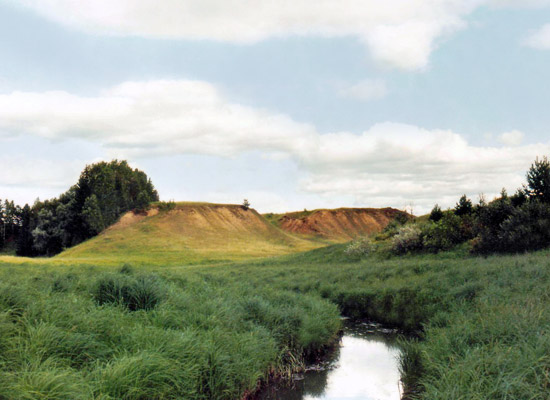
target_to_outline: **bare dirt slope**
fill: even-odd
[[[405,212],[391,208],[373,209],[375,208],[340,208],[338,209],[324,209],[292,213],[282,214],[269,218],[278,226],[283,230],[290,233],[324,238],[332,241],[343,242],[348,241],[358,236],[380,232],[394,219]]]
[[[163,263],[171,264],[186,263],[199,263],[211,261],[236,260],[257,257],[264,257],[308,250],[321,246],[321,243],[301,238],[282,230],[271,224],[253,209],[244,209],[238,205],[230,205],[203,203],[177,203],[176,209],[168,211],[160,211],[154,207],[146,214],[136,214],[130,212],[122,216],[119,221],[97,236],[60,254],[58,258],[85,260],[92,262],[118,263],[122,262]]]

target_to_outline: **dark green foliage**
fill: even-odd
[[[468,199],[466,195],[463,195],[459,200],[454,209],[454,211],[457,216],[461,216],[470,215],[473,211],[473,207],[472,200]]]
[[[439,221],[428,224],[423,227],[423,248],[428,251],[436,253],[443,250],[448,250],[470,238],[467,232],[467,222],[454,213],[446,211]]]
[[[37,217],[37,227],[32,231],[33,243],[33,249],[37,254],[46,255],[53,255],[62,251],[63,247],[63,231],[61,222],[57,214],[48,207],[45,207],[38,212]]]
[[[154,200],[146,191],[141,191],[138,195],[135,205],[135,209],[139,211],[144,211],[148,208],[150,203]]]
[[[529,195],[530,197],[546,204],[550,204],[550,160],[545,156],[540,159],[538,157],[527,173],[527,183]]]
[[[99,305],[108,304],[119,304],[127,307],[130,311],[145,310],[150,310],[156,307],[162,300],[165,294],[162,286],[158,278],[152,275],[132,277],[123,275],[107,275],[97,280],[93,292],[94,298]]]
[[[412,215],[408,214],[405,212],[399,212],[395,217],[394,221],[399,225],[403,225],[410,221],[413,218]]]
[[[504,251],[500,237],[501,231],[501,226],[504,222],[513,212],[514,208],[509,198],[500,198],[493,201],[486,206],[479,209],[477,213],[477,222],[476,227],[477,235],[472,244],[472,251],[476,253],[487,253]]]
[[[31,208],[26,203],[22,210],[21,221],[21,225],[20,232],[18,236],[17,243],[16,254],[20,256],[33,256],[33,240],[31,228],[32,224],[32,215]]]
[[[436,204],[431,211],[429,218],[432,222],[438,222],[443,216],[443,212],[439,205],[437,204]]]
[[[158,194],[154,188],[152,183],[145,173],[137,169],[132,169],[126,161],[113,160],[109,163],[101,162],[86,167],[82,173],[76,186],[75,196],[77,203],[84,205],[87,198],[93,195],[97,197],[97,205],[100,211],[104,226],[108,226],[114,223],[122,213],[134,209],[142,209],[153,201],[158,201]]]
[[[2,201],[0,198],[0,252],[6,247],[13,248],[21,229],[20,225],[21,225],[22,210],[20,206],[15,205],[13,201],[6,200]]]
[[[242,208],[245,210],[248,210],[250,207],[250,202],[246,199],[244,199],[242,204]]]
[[[85,199],[85,201],[82,210],[82,217],[85,222],[88,226],[91,233],[96,234],[102,231],[105,227],[104,223],[103,218],[97,197],[94,193]]]
[[[151,202],[158,200],[158,194],[144,172],[130,168],[126,161],[115,160],[108,163],[102,162],[87,166],[81,174],[78,183],[57,198],[42,202],[38,201],[31,208],[27,206],[22,209],[7,200],[3,206],[0,201],[0,251],[5,238],[10,238],[17,243],[17,254],[26,256],[45,255],[55,255],[65,248],[73,246],[97,234],[113,223],[124,213],[131,210],[145,210]]]
[[[501,250],[503,252],[522,252],[542,249],[550,246],[550,207],[541,202],[531,201],[518,208],[514,209],[509,217],[502,223],[499,235]]]
[[[515,207],[519,207],[526,203],[529,199],[528,195],[528,191],[525,187],[517,189],[516,193],[510,197],[511,204]]]
[[[506,190],[502,189],[500,197],[487,204],[483,196],[480,197],[480,202],[474,207],[466,195],[462,196],[454,209],[455,219],[445,216],[437,205],[433,209],[429,219],[437,222],[423,226],[424,249],[433,252],[449,249],[461,243],[471,240],[471,252],[480,254],[516,252],[522,252],[550,247],[550,225],[548,215],[550,215],[550,162],[546,156],[541,159],[537,158],[530,168],[527,174],[527,186],[518,189],[512,196],[508,196]]]

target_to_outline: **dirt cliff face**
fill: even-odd
[[[280,227],[285,231],[298,234],[319,236],[325,238],[338,241],[348,241],[358,236],[381,232],[391,221],[404,212],[393,208],[374,209],[370,208],[339,208],[341,209],[323,210],[315,210],[305,216],[300,215],[304,213],[291,213],[283,215],[279,221]]]

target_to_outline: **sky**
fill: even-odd
[[[245,197],[259,212],[279,212],[329,207],[382,207],[411,208],[416,215],[427,212],[436,204],[452,208],[463,193],[475,200],[483,193],[489,200],[505,188],[512,193],[525,182],[525,173],[535,158],[550,154],[550,0],[162,0],[0,0],[0,196],[23,204],[58,196],[75,183],[86,164],[103,160],[126,159],[133,166],[147,172],[163,200],[241,203]]]

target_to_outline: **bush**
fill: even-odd
[[[375,246],[373,242],[367,237],[359,237],[349,243],[344,252],[346,255],[354,257],[361,257],[366,256],[371,253],[375,251]]]
[[[164,211],[170,211],[176,208],[176,203],[172,200],[168,201],[162,201],[157,203],[157,208],[158,206],[159,211],[163,212]]]
[[[472,252],[484,254],[495,252],[502,251],[502,242],[500,238],[501,230],[501,226],[507,218],[508,219],[515,209],[511,202],[510,198],[501,197],[484,206],[480,206],[477,211],[476,229],[476,236],[472,243]]]
[[[149,310],[155,308],[157,304],[161,302],[164,296],[164,291],[157,278],[153,275],[133,277],[125,275],[107,275],[98,280],[93,290],[93,295],[96,301],[99,305],[108,304],[120,304],[126,307],[131,311],[142,310]]]
[[[393,237],[398,233],[400,228],[410,220],[408,214],[400,213],[394,219],[389,222],[383,230],[374,237],[375,241],[381,241],[386,240]]]
[[[423,245],[426,250],[433,252],[437,252],[450,249],[458,244],[462,243],[473,237],[472,232],[472,217],[465,215],[462,218],[451,212],[445,212],[442,218],[437,222],[426,225],[422,230],[423,234]]]
[[[550,246],[550,206],[536,201],[531,201],[513,211],[509,218],[502,223],[499,238],[501,242],[501,249],[505,252],[522,252],[542,249]]]
[[[403,227],[399,230],[398,234],[394,236],[392,245],[392,249],[395,253],[400,254],[417,251],[422,249],[423,245],[422,237],[422,233],[420,229],[415,225],[408,225]]]

